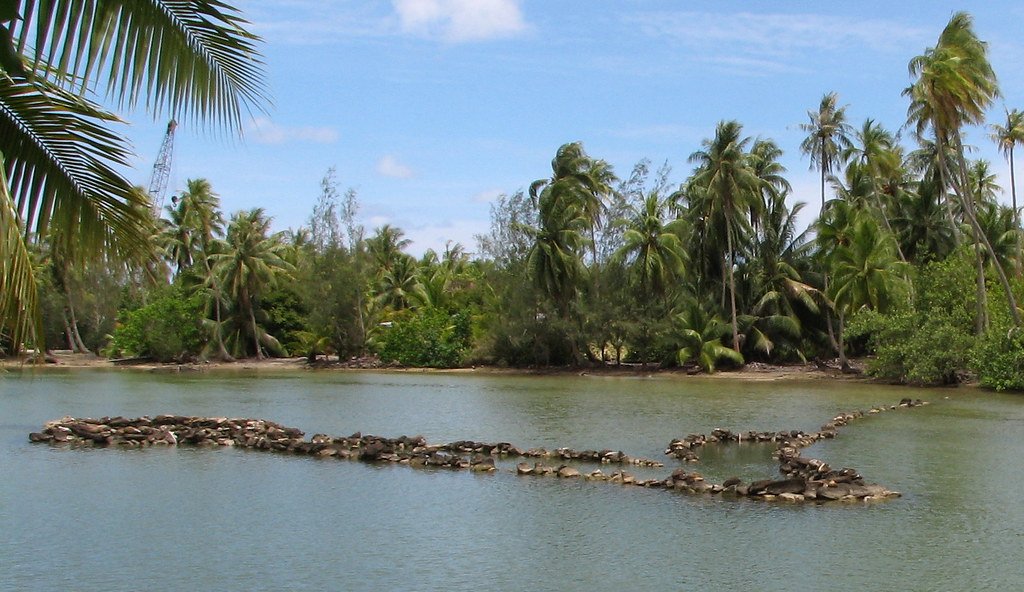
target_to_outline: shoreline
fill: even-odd
[[[821,368],[813,363],[786,365],[776,365],[753,362],[737,370],[719,371],[712,374],[691,372],[682,368],[662,369],[638,366],[613,366],[578,368],[562,367],[538,368],[516,368],[492,366],[478,366],[448,369],[387,367],[361,367],[333,362],[310,366],[304,357],[285,358],[249,359],[232,362],[164,363],[145,361],[128,364],[115,364],[112,360],[91,354],[76,354],[64,351],[53,352],[56,363],[35,364],[21,359],[0,359],[0,370],[35,371],[116,370],[120,371],[161,373],[252,372],[348,372],[460,374],[535,376],[558,376],[567,375],[621,377],[666,377],[739,380],[759,382],[784,381],[837,381],[903,385],[886,383],[863,373],[863,360],[851,360],[851,365],[859,371],[855,373],[843,373],[837,368]]]

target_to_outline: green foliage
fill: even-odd
[[[971,356],[972,365],[977,374],[981,385],[1001,391],[1006,390],[1024,391],[1024,332],[1016,329],[1007,331],[991,331],[978,341]]]
[[[383,337],[380,356],[383,361],[390,362],[394,361],[405,366],[418,367],[452,368],[460,365],[470,344],[470,319],[468,315],[461,313],[450,315],[443,310],[429,308],[416,311],[405,311],[396,315]]]
[[[200,327],[203,305],[202,297],[198,294],[189,294],[180,286],[172,285],[156,295],[149,304],[133,311],[125,313],[123,322],[114,332],[108,354],[112,356],[151,356],[159,361],[181,360],[198,354],[202,349],[204,337]]]
[[[912,306],[903,306],[886,315],[864,309],[850,320],[848,332],[850,338],[867,337],[877,357],[869,363],[868,370],[873,375],[903,383],[930,385],[956,383],[959,373],[968,368],[969,354],[974,343],[972,332],[972,313],[974,305],[973,272],[968,251],[961,251],[946,260],[928,264],[922,268],[916,282],[916,296]]]

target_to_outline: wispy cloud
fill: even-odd
[[[335,129],[328,127],[306,126],[289,127],[277,124],[266,118],[261,117],[254,119],[245,129],[247,137],[258,143],[269,144],[279,144],[291,142],[298,142],[328,144],[337,142],[339,135]]]
[[[475,203],[492,203],[505,192],[498,189],[488,189],[480,192],[472,196],[471,201]]]
[[[408,166],[398,161],[396,157],[392,155],[385,155],[377,162],[376,171],[380,174],[387,177],[403,179],[407,179],[414,176],[414,171]]]
[[[253,28],[263,36],[278,43],[313,45],[335,42],[340,39],[367,38],[407,35],[450,43],[478,42],[515,37],[529,30],[529,26],[520,7],[520,0],[392,0],[390,7],[381,3],[362,3],[315,0],[269,0],[252,11]]]
[[[527,28],[518,0],[393,0],[393,5],[399,19],[401,30],[405,32],[455,43],[507,38],[522,34]]]
[[[682,12],[678,13],[649,13],[633,18],[647,34],[667,37],[689,45],[720,48],[729,47],[773,55],[783,55],[810,50],[825,50],[858,48],[879,51],[897,50],[908,46],[917,47],[929,40],[930,32],[881,19],[854,19],[845,17],[808,14],[766,14],[744,13],[726,14],[703,12]]]
[[[687,12],[648,12],[627,19],[645,34],[687,48],[689,59],[748,74],[807,71],[807,67],[800,64],[802,58],[833,51],[847,51],[904,52],[923,48],[934,34],[925,30],[882,19],[860,19],[847,17],[811,14],[786,14]]]

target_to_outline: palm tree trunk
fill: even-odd
[[[76,350],[76,345],[74,341],[70,324],[68,318],[67,309],[62,310],[62,318],[65,330],[64,332],[67,341],[68,349],[75,353]]]
[[[255,354],[257,359],[263,359],[263,357],[259,337],[258,327],[255,318],[253,306],[247,289],[243,287],[241,294],[242,303],[246,310],[248,315],[253,336],[253,341],[255,349]]]
[[[234,362],[235,360],[227,350],[223,340],[223,329],[221,311],[221,291],[218,279],[214,276],[211,264],[208,256],[206,256],[204,246],[203,259],[207,274],[212,284],[215,299],[214,308],[216,328],[214,332],[214,339],[217,349],[218,356],[222,362]]]
[[[991,262],[996,271],[1006,296],[1008,307],[1015,327],[1022,327],[1022,321],[1013,291],[1005,272],[998,260],[988,238],[983,231],[977,219],[974,207],[973,198],[963,190],[966,183],[964,182],[958,189],[971,225],[977,240],[981,241],[991,257]],[[958,156],[958,163],[961,175],[960,179],[964,181],[968,178],[966,161],[963,155],[963,147],[958,134],[954,140]]]
[[[1011,193],[1015,236],[1017,245],[1016,270],[1016,274],[1019,279],[1024,272],[1024,250],[1022,250],[1021,233],[1021,226],[1017,201],[1016,194],[1015,173],[1013,151],[1013,145],[1011,145],[1009,151],[1009,159],[1011,183]]]
[[[980,336],[986,331],[988,325],[987,314],[987,297],[985,284],[984,259],[984,254],[980,243],[976,243],[975,247],[976,255],[976,293],[978,298],[982,299],[977,306],[975,318],[975,335]]]
[[[838,339],[839,345],[839,359],[840,367],[843,372],[850,370],[850,367],[846,356],[844,335],[845,323],[845,315],[840,307],[839,312]]]
[[[73,343],[72,350],[77,353],[85,353],[89,351],[82,339],[77,324],[77,318],[73,304],[72,295],[70,289],[66,281],[64,283],[66,303],[65,310],[66,316],[66,320],[69,324],[70,334],[70,338]]]
[[[740,347],[738,336],[738,328],[735,295],[735,287],[733,267],[732,261],[733,257],[733,250],[731,226],[727,224],[726,226],[728,257],[728,272],[730,292],[730,297],[731,319],[733,338],[733,348],[738,354]]]

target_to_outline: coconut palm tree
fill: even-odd
[[[791,209],[784,204],[788,194],[780,192],[769,201],[751,253],[752,257],[747,267],[755,300],[751,308],[751,314],[740,316],[746,328],[745,346],[750,350],[758,350],[770,357],[781,338],[797,343],[803,331],[801,311],[817,316],[822,296],[819,290],[804,282],[800,268],[808,257],[811,244],[806,239],[806,231],[796,232],[797,216],[806,204],[799,202]],[[802,357],[798,347],[793,352]]]
[[[969,187],[969,172],[961,135],[963,126],[982,123],[985,112],[999,94],[996,76],[987,58],[987,45],[975,35],[971,16],[959,11],[951,19],[940,35],[935,47],[926,49],[925,53],[912,59],[909,65],[910,74],[917,80],[903,92],[911,99],[907,122],[915,124],[917,135],[922,138],[930,127],[938,147],[949,146],[953,151],[956,166],[949,170],[944,159],[939,159],[941,174],[956,194],[976,241],[982,244],[988,253],[994,252],[977,219],[975,201]],[[1010,314],[1015,326],[1020,327],[1022,322],[1015,298],[1004,269],[994,258],[993,264],[1005,293]],[[979,294],[979,306],[983,306],[983,294]]]
[[[405,309],[428,300],[428,295],[420,281],[417,261],[410,255],[402,253],[393,262],[390,267],[383,272],[378,280],[377,299],[378,304],[383,307],[388,307],[396,311]]]
[[[197,273],[205,290],[208,313],[212,313],[214,317],[210,327],[216,356],[223,361],[233,361],[224,343],[224,323],[223,314],[227,305],[220,278],[213,268],[213,254],[225,252],[222,242],[224,235],[224,222],[219,199],[208,179],[188,179],[186,185],[187,189],[177,196],[172,197],[172,203],[167,209],[171,217],[171,251],[181,273],[183,262],[186,268],[192,268],[196,262],[201,264]]]
[[[1021,229],[1020,211],[1018,208],[1016,192],[1014,150],[1016,145],[1024,144],[1024,112],[1015,109],[1006,111],[1006,121],[1005,125],[994,124],[990,126],[992,130],[991,138],[995,141],[1000,151],[1008,160],[1010,171],[1011,202],[1015,229]],[[1016,248],[1017,252],[1016,256],[1017,262],[1016,270],[1018,277],[1024,272],[1022,246],[1018,236]]]
[[[810,157],[812,170],[816,167],[820,171],[821,181],[821,211],[825,206],[825,189],[827,177],[831,174],[843,151],[850,147],[850,125],[846,122],[845,107],[838,107],[838,93],[830,92],[823,95],[817,111],[811,110],[807,112],[809,123],[800,124],[800,129],[808,134],[801,144],[801,151]]]
[[[735,121],[723,121],[718,124],[714,138],[702,141],[702,149],[693,153],[689,160],[698,165],[693,178],[694,183],[706,189],[706,218],[721,221],[720,232],[725,235],[726,249],[722,263],[728,276],[733,348],[736,352],[740,351],[737,317],[734,269],[736,263],[734,247],[738,236],[747,234],[749,212],[757,197],[761,182],[751,168],[745,150],[750,139],[741,137],[742,125]]]
[[[402,258],[404,249],[411,244],[411,240],[404,238],[404,231],[386,224],[376,230],[374,235],[366,240],[366,246],[376,266],[378,276],[392,269],[396,263]]]
[[[855,217],[846,235],[846,242],[836,247],[831,260],[831,271],[832,281],[829,293],[839,317],[839,328],[838,332],[840,363],[844,370],[849,368],[845,352],[844,330],[846,318],[863,308],[884,312],[896,297],[906,272],[906,264],[897,260],[895,253],[895,242],[892,235],[882,231],[873,219],[862,214]]]
[[[575,299],[581,285],[585,272],[581,257],[586,240],[583,235],[588,225],[588,220],[576,202],[563,198],[555,191],[544,191],[539,200],[538,226],[526,229],[533,240],[527,259],[527,266],[536,285],[554,304],[561,319],[568,319],[571,302]]]
[[[855,165],[861,169],[858,173],[867,175],[870,182],[870,198],[887,230],[893,234],[893,230],[890,220],[886,198],[895,196],[888,195],[884,188],[892,189],[893,182],[898,183],[903,176],[902,165],[902,152],[897,143],[895,136],[869,117],[860,129],[855,131],[849,146],[842,154],[842,159],[846,162],[848,167]],[[897,252],[901,261],[907,261],[897,241]]]
[[[234,213],[228,225],[226,240],[226,252],[213,255],[214,269],[225,291],[237,305],[238,310],[246,322],[246,329],[253,341],[254,351],[257,358],[263,358],[261,338],[265,332],[258,327],[255,313],[260,296],[268,289],[287,276],[292,267],[284,258],[287,247],[279,234],[269,234],[271,219],[266,216],[261,208]]]
[[[631,205],[629,217],[618,221],[624,227],[623,244],[613,257],[616,262],[623,262],[632,273],[641,292],[650,299],[657,298],[664,299],[671,288],[677,284],[683,275],[686,253],[681,240],[685,222],[681,219],[666,220],[669,204],[667,199],[661,199],[657,192],[650,192],[640,206]]]
[[[18,261],[0,268],[0,325],[12,331],[15,344],[24,336],[42,338],[32,327],[38,312],[27,295],[34,291],[34,278],[24,265],[25,237],[41,240],[51,229],[59,231],[70,254],[77,257],[110,253],[124,260],[137,260],[147,255],[149,207],[118,170],[127,167],[130,155],[127,142],[109,127],[119,119],[87,98],[96,92],[114,100],[120,108],[131,109],[142,103],[153,113],[168,113],[180,121],[206,121],[224,130],[240,130],[243,114],[261,109],[266,100],[262,65],[256,48],[260,39],[248,31],[238,11],[224,2],[170,2],[166,0],[141,0],[134,2],[87,2],[80,0],[55,0],[51,2],[3,2],[0,8],[0,142],[6,186],[0,193],[0,211],[8,221],[0,230],[1,259]]]
[[[677,360],[680,365],[694,362],[707,373],[713,373],[720,362],[727,361],[739,366],[743,366],[744,358],[740,353],[722,344],[722,339],[728,334],[729,329],[722,319],[694,300],[688,303],[684,310],[673,319],[672,332],[681,345],[677,352]]]
[[[533,182],[529,189],[530,197],[539,208],[540,199],[566,200],[579,209],[582,216],[586,221],[591,240],[592,256],[596,261],[595,233],[601,222],[601,218],[606,209],[606,200],[613,192],[612,186],[617,180],[611,167],[606,161],[592,158],[586,154],[580,142],[571,142],[560,147],[551,163],[552,175],[549,179],[541,179]]]

